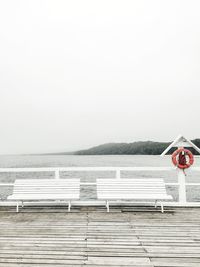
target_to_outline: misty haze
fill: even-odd
[[[200,0],[100,0],[0,0],[0,209],[0,267],[88,267],[165,267],[200,267],[200,128],[199,124],[200,106]]]
[[[114,142],[155,141],[171,142],[178,134],[183,134],[192,139],[199,137],[198,115],[200,111],[199,101],[200,43],[200,22],[199,11],[200,5],[198,1],[124,1],[84,1],[1,1],[0,8],[0,56],[1,60],[0,69],[0,119],[1,123],[0,142],[0,154],[62,152],[79,150],[106,143]]]

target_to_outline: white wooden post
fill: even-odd
[[[179,203],[182,205],[186,204],[187,201],[186,196],[186,184],[185,177],[186,179],[185,175],[184,170],[178,168],[178,175],[179,191]]]
[[[200,153],[200,148],[198,147],[192,142],[186,138],[182,135],[179,135],[165,150],[161,155],[162,156],[166,155],[169,150],[173,147],[178,147],[178,149],[186,147],[191,147]],[[183,205],[187,204],[186,190],[186,179],[185,175],[184,170],[180,169],[177,170],[178,174],[179,192],[179,204],[185,206]]]
[[[59,170],[60,169],[56,169],[55,172],[55,179],[60,179]]]
[[[116,172],[116,178],[119,179],[121,178],[120,173],[121,172],[120,169],[117,169]]]

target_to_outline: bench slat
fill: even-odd
[[[58,200],[79,199],[79,194],[63,194],[65,195],[57,194],[58,195],[54,194],[55,195],[49,194],[39,194],[31,195],[33,194],[26,195],[22,194],[15,194],[17,195],[13,195],[9,196],[9,199],[12,200],[22,200],[20,201],[27,200]]]
[[[156,195],[156,197],[153,193],[153,195],[139,194],[132,195],[126,194],[109,195],[100,195],[102,194],[98,195],[98,198],[102,200],[124,200],[122,199],[131,200],[172,200],[172,197],[168,195]]]

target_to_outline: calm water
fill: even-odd
[[[101,167],[112,166],[116,167],[131,166],[129,167],[138,166],[172,166],[170,157],[168,156],[162,158],[159,156],[140,156],[136,155],[122,156],[60,156],[40,156],[0,156],[0,167],[71,167],[97,166]],[[69,178],[76,177],[81,178],[81,182],[94,182],[96,178],[104,178],[115,177],[115,172],[66,172],[61,174],[61,178]],[[156,172],[148,172],[143,171],[141,172],[123,172],[121,177],[128,177],[132,178],[137,177],[161,177],[167,182],[177,182],[177,178],[176,171]],[[53,178],[53,173],[16,173],[0,173],[0,183],[14,182],[15,178]],[[81,199],[92,199],[96,198],[96,190],[95,186],[81,186]],[[200,201],[200,187],[194,186],[189,186],[187,194],[189,201]],[[200,172],[194,172],[187,169],[187,182],[200,182]],[[1,198],[5,199],[7,195],[12,194],[12,187],[4,187],[6,186],[0,188],[0,192]],[[177,200],[177,187],[168,187],[167,190]],[[200,157],[196,157],[194,166],[200,166]]]

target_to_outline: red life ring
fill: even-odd
[[[181,169],[185,169],[190,167],[194,162],[194,157],[192,153],[187,149],[181,148],[177,149],[172,155],[172,161],[174,165]],[[177,156],[182,152],[184,152],[186,156],[190,157],[189,158],[189,162],[187,164],[187,162],[184,164],[179,163],[177,159]]]

